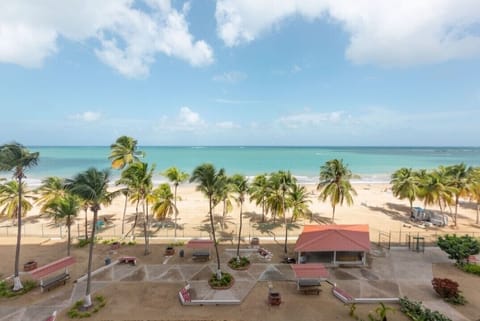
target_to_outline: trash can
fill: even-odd
[[[107,257],[105,259],[105,265],[109,265],[111,262],[111,258]]]
[[[184,256],[184,251],[182,248],[179,252],[179,255],[182,259]]]

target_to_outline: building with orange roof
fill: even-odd
[[[334,265],[342,264],[361,265],[366,265],[366,255],[370,250],[369,226],[365,224],[349,225],[305,225],[302,233],[297,240],[294,251],[298,254],[298,262],[304,263],[315,262],[330,263]]]

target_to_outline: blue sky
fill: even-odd
[[[131,0],[17,0],[0,2],[0,143],[16,140],[26,145],[108,145],[121,135],[133,136],[143,145],[275,145],[432,146],[443,145],[480,146],[480,7],[477,0],[370,1],[300,0],[208,0],[203,1]]]

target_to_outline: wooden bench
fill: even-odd
[[[126,264],[136,265],[136,257],[130,256],[124,256],[119,258],[119,263]]]
[[[61,284],[65,285],[67,280],[70,279],[70,275],[65,272],[63,273],[55,276],[44,280],[42,280],[41,285],[40,283],[42,293],[45,290],[49,291],[51,289]]]
[[[194,261],[208,261],[210,258],[210,254],[208,250],[197,250],[193,252],[192,257]]]
[[[301,279],[297,281],[297,290],[304,293],[305,294],[315,294],[319,295],[321,288],[320,290],[321,285],[319,280],[307,279]]]

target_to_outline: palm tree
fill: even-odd
[[[173,183],[174,187],[174,203],[175,209],[177,209],[177,189],[179,185],[187,180],[189,176],[188,173],[180,171],[177,167],[171,167],[167,169],[166,169],[163,175],[167,177],[169,181]],[[175,223],[174,230],[174,236],[176,239],[177,235],[177,219],[178,211],[179,210],[175,210],[174,225]]]
[[[392,184],[392,192],[394,196],[400,199],[408,199],[410,206],[410,214],[413,210],[413,203],[416,199],[418,195],[419,189],[419,181],[418,177],[415,173],[411,168],[402,168],[392,173],[390,184]]]
[[[237,249],[237,261],[240,261],[240,243],[242,230],[243,218],[243,205],[245,201],[245,197],[248,192],[249,187],[248,182],[244,175],[236,174],[232,176],[231,180],[234,192],[237,194],[236,202],[237,201],[240,207],[239,211],[240,213],[239,227]]]
[[[19,212],[18,205],[19,205],[18,200],[20,190],[17,181],[10,181],[0,186],[0,216],[4,216],[10,219],[14,219],[15,224],[15,219],[19,219],[17,216]],[[22,181],[22,186],[21,215],[25,216],[27,212],[31,210],[33,206],[31,201],[35,200],[34,196],[30,194],[25,183]]]
[[[328,198],[330,198],[332,209],[332,222],[334,222],[335,214],[335,209],[337,204],[343,205],[344,200],[349,206],[353,204],[353,197],[356,193],[349,180],[351,178],[352,174],[347,165],[343,165],[343,160],[334,159],[326,162],[320,169],[320,181],[316,188],[320,191],[319,199],[324,201]]]
[[[115,143],[110,146],[111,152],[108,158],[112,162],[111,166],[115,169],[123,169],[127,165],[133,162],[138,162],[141,158],[145,156],[144,152],[137,150],[137,140],[131,137],[126,136],[122,136],[117,139]]]
[[[477,226],[479,223],[480,201],[480,167],[477,167],[472,169],[469,176],[469,183],[468,190],[471,198],[475,200],[476,202],[476,222]]]
[[[257,206],[260,204],[262,205],[262,222],[265,222],[265,217],[266,201],[268,194],[268,180],[266,174],[262,174],[254,177],[253,181],[249,189],[250,199],[255,201]]]
[[[193,172],[190,178],[190,182],[194,182],[198,183],[197,187],[196,189],[204,194],[209,200],[209,215],[213,240],[215,248],[217,263],[217,269],[216,273],[217,279],[221,280],[222,274],[220,267],[220,260],[216,238],[215,233],[215,229],[212,210],[213,209],[215,200],[214,199],[215,195],[218,194],[219,189],[225,184],[225,172],[223,168],[217,171],[212,164],[205,163],[196,167]]]
[[[148,229],[149,225],[148,198],[153,188],[152,178],[155,168],[155,164],[149,169],[148,163],[138,162],[133,162],[122,173],[122,177],[120,181],[124,182],[128,187],[131,193],[131,200],[135,201],[137,205],[136,208],[136,214],[134,226],[132,229],[134,234],[134,230],[138,215],[138,206],[141,202],[144,216],[144,226],[145,248],[144,254],[149,255],[149,240]]]
[[[67,227],[67,256],[70,256],[71,238],[71,226],[81,207],[81,203],[79,198],[71,194],[68,193],[63,196],[56,199],[48,203],[48,208],[46,209],[46,213],[52,216],[56,222],[59,219],[64,220]]]
[[[460,164],[448,166],[446,169],[448,174],[450,177],[450,185],[453,189],[455,197],[455,209],[454,222],[454,226],[457,226],[457,216],[458,210],[459,198],[467,195],[468,191],[468,180],[469,174],[472,169],[466,167],[465,163],[460,163]]]
[[[93,254],[93,248],[95,240],[95,232],[98,214],[98,212],[101,208],[101,205],[110,204],[113,198],[116,194],[108,191],[109,178],[110,174],[108,170],[100,171],[94,168],[90,168],[84,172],[79,173],[72,179],[68,179],[66,182],[66,187],[69,192],[87,202],[93,213],[92,231],[90,239],[87,275],[87,281],[86,292],[84,300],[84,307],[89,309],[92,305],[90,289],[91,283],[92,260]]]
[[[287,254],[288,252],[287,246],[288,234],[287,214],[286,199],[286,195],[291,192],[292,188],[296,183],[296,178],[291,175],[290,171],[284,172],[286,171],[279,171],[277,174],[280,181],[279,187],[281,191],[282,209],[283,217],[284,215],[285,232],[284,253]]]
[[[65,192],[64,183],[65,185],[64,179],[56,176],[50,176],[52,177],[47,177],[42,180],[41,185],[35,192],[40,195],[36,202],[37,204],[42,205],[40,210],[42,213],[48,210],[50,203],[55,202],[59,198],[64,196]]]
[[[292,223],[299,217],[304,217],[308,214],[312,214],[309,208],[309,204],[312,201],[308,197],[308,193],[306,187],[298,184],[293,184],[290,192],[287,198],[288,207],[292,209]]]
[[[267,182],[266,195],[266,211],[271,213],[273,218],[273,222],[275,225],[277,215],[284,215],[284,209],[282,199],[281,181],[280,177],[277,173],[273,173],[269,175]]]
[[[157,219],[164,219],[168,216],[173,214],[176,215],[178,211],[174,201],[175,199],[170,187],[168,184],[164,183],[165,184],[160,184],[157,188],[153,190],[154,200],[152,207],[152,211],[154,215],[155,215]]]
[[[419,190],[418,194],[420,198],[424,200],[424,207],[426,211],[427,205],[431,205],[436,203],[438,201],[441,205],[440,194],[444,188],[439,178],[435,173],[431,172],[426,174],[419,183]]]
[[[13,290],[16,291],[22,290],[23,286],[19,277],[19,262],[20,256],[21,234],[22,212],[22,188],[23,186],[22,181],[25,177],[25,170],[38,164],[39,152],[31,152],[21,144],[17,143],[11,143],[0,146],[0,171],[13,171],[13,176],[17,181],[18,186],[17,227],[17,237],[15,261],[14,274],[14,285]]]
[[[214,196],[214,199],[222,203],[222,224],[221,226],[223,230],[226,225],[225,223],[227,214],[233,211],[233,198],[232,200],[234,190],[231,182],[231,178],[225,175],[219,179],[224,183],[219,185],[219,187],[217,191]]]

